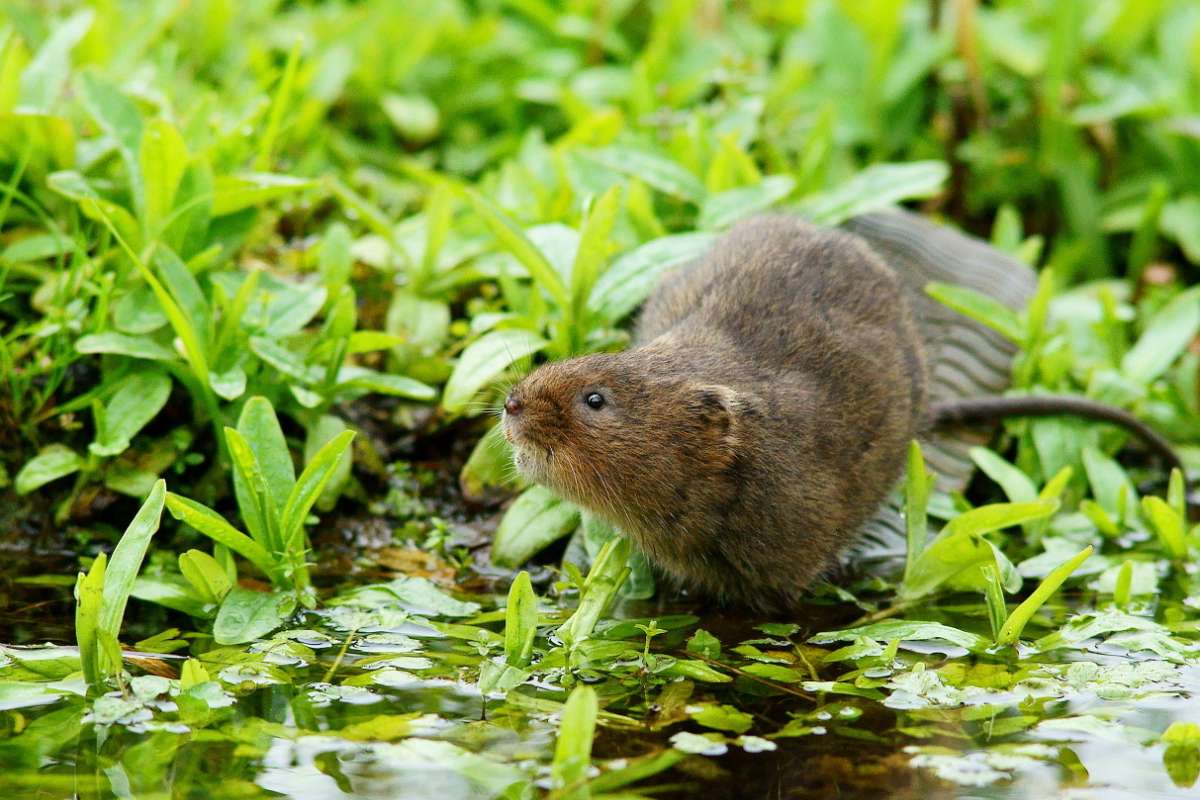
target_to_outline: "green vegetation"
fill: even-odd
[[[1019,345],[1012,383],[1024,391],[1078,392],[1129,409],[1175,441],[1194,472],[1200,460],[1200,144],[1200,7],[1189,0],[859,1],[843,0],[296,0],[0,0],[0,541],[6,552],[0,643],[0,765],[18,796],[398,796],[415,785],[441,797],[923,796],[936,790],[1021,798],[1055,785],[1182,793],[1198,785],[1200,738],[1190,707],[1200,695],[1200,531],[1190,522],[1181,474],[1165,476],[1113,427],[1063,417],[1011,421],[994,443],[970,451],[980,474],[966,493],[939,493],[915,444],[905,487],[908,557],[818,588],[806,612],[771,621],[718,612],[656,585],[648,564],[615,530],[541,488],[520,486],[489,411],[531,363],[625,346],[629,318],[663,273],[695,257],[740,217],[782,208],[827,225],[902,202],[984,238],[1040,271],[1037,295],[1020,314],[947,283],[928,293]]]

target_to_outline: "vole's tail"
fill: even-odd
[[[1123,409],[1086,398],[1068,395],[1031,395],[1027,396],[1000,396],[964,398],[934,403],[929,409],[928,426],[929,430],[960,424],[991,422],[1010,417],[1055,416],[1065,415],[1078,416],[1116,424],[1132,432],[1171,468],[1178,468],[1184,477],[1185,495],[1190,496],[1184,465],[1171,443],[1154,429]]]

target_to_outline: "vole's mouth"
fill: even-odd
[[[519,473],[528,480],[538,483],[545,484],[549,483],[551,469],[553,461],[553,449],[539,445],[529,441],[523,437],[517,437],[511,440],[513,445],[513,461]]]
[[[528,480],[538,483],[548,483],[554,454],[552,448],[536,441],[529,433],[521,422],[506,414],[502,421],[504,435],[512,446],[514,464],[520,474]]]

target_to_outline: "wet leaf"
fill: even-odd
[[[291,616],[297,605],[293,595],[276,592],[258,592],[235,586],[229,591],[221,605],[213,626],[213,637],[218,644],[227,645],[246,643],[263,637],[282,625]]]

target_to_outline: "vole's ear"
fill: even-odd
[[[704,433],[709,445],[731,449],[736,445],[738,433],[738,418],[742,410],[743,399],[738,392],[727,386],[714,384],[695,385],[692,394],[695,409],[694,420]]]

